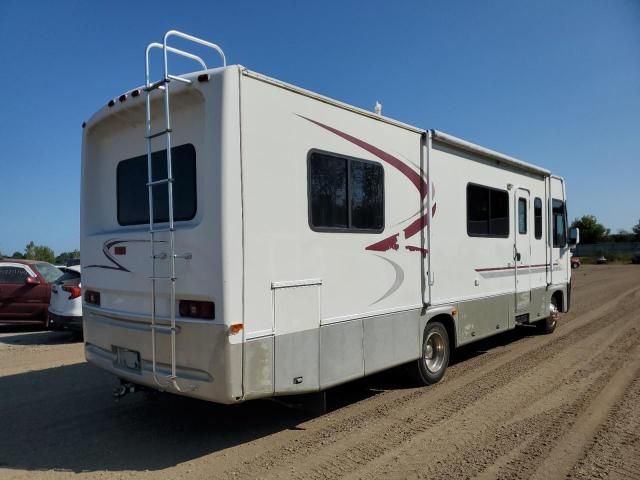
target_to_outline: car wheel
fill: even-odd
[[[424,333],[421,357],[416,362],[413,369],[414,378],[419,384],[426,385],[431,385],[440,381],[444,375],[450,359],[450,345],[447,331],[443,324],[439,322],[427,323]]]
[[[549,307],[549,316],[546,318],[537,322],[536,326],[539,332],[545,334],[549,334],[553,332],[556,328],[559,315],[559,310],[557,306],[557,301],[554,296],[551,300]]]

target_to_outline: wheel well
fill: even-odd
[[[449,337],[450,341],[450,349],[452,350],[455,348],[456,344],[455,324],[453,319],[450,315],[444,314],[438,314],[429,320],[427,323],[440,322],[445,328]]]
[[[553,293],[551,298],[555,300],[555,303],[558,308],[560,312],[564,311],[564,296],[562,291],[558,290]]]

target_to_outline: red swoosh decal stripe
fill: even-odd
[[[362,148],[394,167],[410,180],[412,184],[416,187],[420,194],[421,198],[425,197],[428,191],[426,183],[420,175],[403,162],[397,158],[362,140],[332,127],[298,114],[302,118],[319,126]]]

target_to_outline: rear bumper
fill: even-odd
[[[79,332],[83,330],[83,316],[64,316],[53,313],[49,311],[48,314],[49,326],[53,329],[62,329],[75,331],[79,331]]]
[[[156,377],[162,385],[156,382],[153,371],[150,321],[143,321],[85,306],[84,321],[85,356],[88,361],[130,382],[164,391],[225,404],[236,403],[242,400],[242,343],[232,344],[225,325],[206,321],[177,321],[176,348],[176,374],[181,392],[170,386],[165,378],[171,373],[171,337],[168,330],[156,331]],[[117,347],[140,353],[140,369],[134,370],[118,365],[115,351]],[[167,325],[166,321],[158,324]]]

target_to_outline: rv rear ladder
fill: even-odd
[[[167,45],[167,40],[171,37],[178,37],[215,50],[222,58],[223,66],[226,66],[226,59],[223,52],[217,45],[177,31],[171,30],[165,34],[163,44],[153,42],[146,47],[145,62],[146,122],[145,136],[147,143],[148,190],[151,273],[151,320],[152,368],[153,378],[157,385],[163,388],[171,386],[178,391],[185,390],[178,382],[176,362],[176,334],[179,330],[176,326],[176,259],[191,260],[192,253],[176,254],[175,249],[175,221],[173,195],[174,178],[172,166],[170,104],[170,82],[175,81],[191,85],[193,81],[168,73],[168,52],[172,53],[197,61],[205,71],[207,67],[201,57]],[[170,362],[171,370],[169,375],[159,376],[157,370],[156,345],[156,334],[158,330],[165,333],[169,330],[171,338]],[[168,281],[170,285],[170,327],[156,324],[157,281]],[[162,185],[166,185],[168,196],[168,227],[155,228],[153,188]],[[153,179],[152,140],[162,136],[166,139],[166,162],[167,178]],[[163,91],[164,98],[165,128],[152,134],[151,95],[155,90]],[[149,57],[152,49],[161,49],[163,53],[163,79],[153,82],[150,79]],[[169,233],[169,255],[163,252],[156,255],[157,233]],[[166,276],[156,275],[156,260],[168,260],[170,273]],[[196,389],[195,385],[189,385],[190,390]]]

